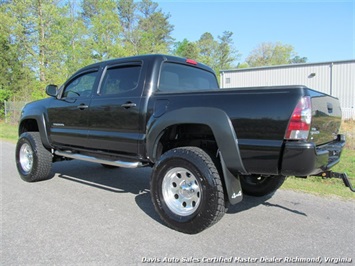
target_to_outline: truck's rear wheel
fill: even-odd
[[[264,196],[270,194],[274,192],[282,185],[285,180],[285,176],[268,176],[252,175],[248,175],[246,176],[241,176],[240,180],[243,192],[243,193],[247,195],[259,197]]]
[[[225,205],[223,188],[219,174],[213,162],[206,152],[197,147],[185,147],[171,150],[164,154],[154,168],[151,180],[151,195],[153,203],[162,220],[169,226],[178,231],[190,234],[194,234],[204,230],[218,221],[222,218],[225,212]]]
[[[39,181],[49,179],[53,177],[50,174],[52,162],[52,154],[46,149],[44,147],[41,141],[39,132],[26,132],[20,135],[16,148],[16,163],[18,171],[21,177],[24,181],[31,182]]]

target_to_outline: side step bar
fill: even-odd
[[[346,173],[339,173],[331,171],[327,171],[320,174],[318,174],[324,178],[341,178],[343,181],[345,186],[349,188],[352,192],[355,192],[355,190],[350,181]]]
[[[135,168],[142,167],[144,166],[141,162],[137,162],[117,161],[113,161],[101,159],[99,159],[95,157],[87,156],[85,155],[62,151],[55,151],[54,154],[60,156],[68,158],[81,160],[91,162],[98,163],[115,166],[125,168]]]

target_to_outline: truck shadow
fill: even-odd
[[[159,216],[155,210],[150,197],[150,181],[151,169],[149,168],[132,169],[118,168],[106,168],[99,164],[73,160],[73,161],[60,162],[53,164],[52,170],[53,174],[60,178],[73,182],[104,190],[113,193],[130,193],[135,195],[135,201],[138,207],[151,218],[159,223],[163,224]],[[245,195],[243,200],[241,203],[234,205],[230,205],[227,213],[230,214],[240,213],[255,207],[262,205],[269,207],[276,207],[300,215],[307,216],[306,214],[280,205],[267,202],[272,196],[272,195],[261,197],[251,197]]]
[[[138,207],[151,218],[159,223],[163,224],[155,210],[150,198],[150,193],[149,188],[151,169],[149,168],[130,169],[122,168],[107,168],[99,164],[75,160],[67,161],[54,163],[52,167],[53,175],[62,179],[103,190],[108,192],[120,194],[123,193],[129,193],[135,195],[135,201]]]
[[[268,202],[267,201],[273,197],[273,194],[271,194],[261,197],[253,197],[245,195],[243,197],[243,201],[235,205],[230,205],[227,213],[231,214],[240,213],[240,212],[248,210],[261,205],[268,207],[278,208],[298,215],[307,216],[307,214],[303,212],[283,206],[281,205]]]

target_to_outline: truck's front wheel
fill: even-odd
[[[39,132],[26,132],[20,135],[16,148],[16,163],[18,171],[21,177],[24,181],[31,182],[39,181],[49,179],[51,178],[50,173],[52,162],[52,155],[43,145],[41,141]]]
[[[170,150],[164,154],[154,168],[151,180],[151,195],[153,203],[162,220],[169,226],[178,231],[190,234],[194,234],[204,230],[218,221],[222,218],[225,212],[225,204],[223,188],[219,174],[212,160],[208,154],[199,148],[193,147],[185,147]]]
[[[243,193],[247,195],[259,197],[264,196],[270,194],[274,192],[282,185],[285,180],[285,176],[268,176],[252,175],[248,175],[246,176],[241,176],[240,180],[243,192]]]

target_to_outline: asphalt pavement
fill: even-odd
[[[217,224],[197,235],[186,235],[170,229],[163,224],[156,213],[150,198],[149,185],[151,169],[108,169],[98,164],[76,161],[59,162],[54,164],[52,170],[54,178],[50,180],[36,183],[27,183],[21,180],[16,169],[14,157],[15,144],[1,141],[0,146],[1,160],[0,164],[1,208],[1,256],[0,265],[183,265],[268,264],[333,264],[337,263],[347,265],[354,263],[355,257],[355,201],[321,197],[281,189],[272,196],[259,198],[245,197],[242,203],[231,207],[224,217]]]

